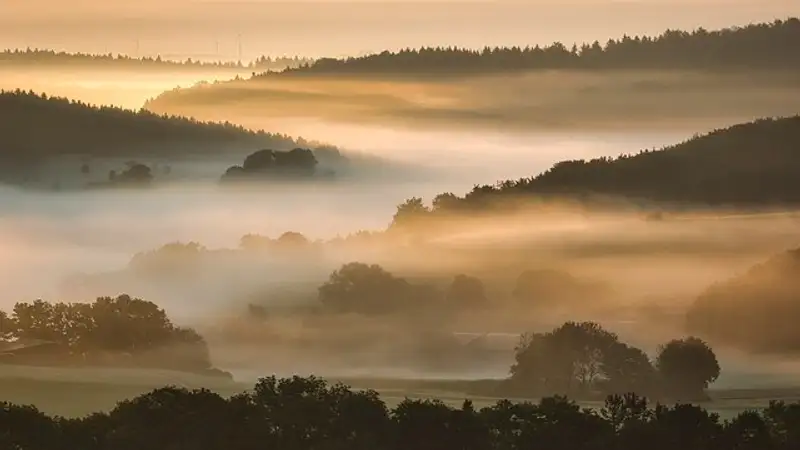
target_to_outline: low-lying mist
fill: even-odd
[[[194,70],[182,68],[178,71],[170,71],[166,69],[132,70],[109,68],[72,68],[67,65],[41,68],[17,67],[7,67],[0,70],[0,89],[5,90],[19,89],[56,96],[65,97],[91,104],[110,105],[137,110],[142,107],[146,100],[155,97],[164,92],[179,87],[188,88],[201,81],[224,81],[233,79],[237,76],[249,76],[251,73],[245,69],[240,70],[204,68]]]
[[[632,129],[691,130],[706,129],[767,116],[795,115],[800,88],[793,73],[758,71],[741,73],[623,70],[596,72],[554,70],[515,74],[471,76],[428,76],[332,75],[264,76],[167,92],[146,104],[148,110],[193,116],[206,120],[231,120],[251,126],[288,118],[321,120],[325,122],[420,129],[529,131],[628,131]]]
[[[526,207],[510,212],[452,216],[436,226],[438,231],[422,240],[386,231],[398,204],[415,195],[428,201],[442,192],[461,194],[476,184],[529,176],[543,171],[558,160],[620,154],[658,146],[686,137],[647,132],[635,134],[506,134],[483,132],[408,131],[397,128],[356,126],[289,120],[284,125],[317,130],[320,139],[343,142],[354,162],[331,181],[253,183],[234,187],[220,186],[219,177],[225,167],[242,162],[242,154],[169,161],[174,181],[150,188],[48,192],[1,188],[0,193],[0,309],[9,310],[15,302],[42,298],[53,301],[90,302],[97,297],[125,293],[157,303],[180,325],[195,327],[208,340],[214,365],[242,379],[266,373],[471,378],[503,377],[507,373],[518,334],[551,329],[566,321],[599,321],[627,341],[653,354],[660,343],[685,334],[685,313],[708,286],[741,273],[774,254],[797,246],[797,217],[791,214],[688,210],[680,214],[651,215],[631,206],[612,211],[586,210],[568,203]],[[393,301],[417,305],[409,310],[366,311],[329,308],[321,301],[319,289],[335,271],[352,262],[380,265],[405,292]],[[480,280],[481,290],[468,280],[466,292],[483,290],[486,303],[478,309],[454,307],[449,302],[455,278],[462,274]],[[724,341],[717,351],[739,377],[749,369],[750,352],[726,348]],[[287,231],[303,234],[298,248],[274,243],[297,243],[293,237],[277,239]],[[378,305],[389,301],[380,293],[371,299]],[[768,372],[776,363],[771,360],[761,367]]]

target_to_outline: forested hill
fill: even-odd
[[[692,32],[668,30],[656,37],[643,36],[631,37],[627,35],[603,44],[597,41],[569,47],[559,42],[545,47],[507,47],[476,50],[448,47],[409,49],[344,59],[325,58],[282,73],[287,74],[369,74],[482,73],[545,69],[726,69],[778,69],[797,70],[800,66],[800,19],[791,19],[712,31],[700,28]]]
[[[21,163],[39,161],[45,158],[66,155],[82,155],[96,157],[134,157],[139,155],[164,156],[199,153],[220,153],[228,146],[251,150],[260,148],[289,149],[312,145],[301,138],[295,139],[286,135],[252,131],[229,123],[207,123],[176,116],[161,116],[144,110],[134,111],[114,107],[89,105],[81,102],[20,91],[12,92],[0,92],[0,161]]]
[[[399,207],[395,223],[416,215],[479,210],[498,204],[498,200],[514,200],[551,196],[573,198],[616,197],[675,205],[760,207],[800,204],[800,116],[778,119],[763,119],[718,130],[660,150],[647,150],[634,155],[623,155],[617,158],[606,157],[589,160],[572,160],[559,162],[545,172],[533,177],[499,182],[494,185],[476,186],[462,198],[449,193],[441,194],[434,199],[432,208],[424,207],[419,199],[412,199]]]
[[[6,49],[0,53],[0,68],[40,67],[77,68],[85,67],[98,68],[116,68],[129,70],[162,68],[168,70],[195,69],[221,69],[244,70],[280,70],[312,63],[314,59],[297,56],[291,57],[274,57],[262,56],[246,64],[230,61],[202,61],[189,58],[182,61],[166,59],[159,56],[138,58],[125,55],[77,53],[72,53],[43,49]]]

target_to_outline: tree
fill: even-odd
[[[656,377],[655,370],[649,358],[641,349],[627,345],[621,342],[617,342],[607,349],[603,356],[602,371],[605,377],[604,383],[604,392],[612,394],[620,394],[635,393],[639,395],[650,395],[656,392]]]
[[[310,241],[303,234],[296,232],[289,231],[284,233],[277,239],[276,244],[282,247],[291,248],[305,248],[310,245]]]
[[[6,341],[12,338],[16,334],[17,330],[17,326],[16,321],[9,317],[5,311],[0,311],[0,341]]]
[[[607,356],[618,343],[618,339],[616,335],[605,330],[596,323],[588,322],[579,323],[569,322],[548,333],[527,335],[516,350],[515,363],[511,368],[511,378],[512,384],[523,390],[543,394],[563,394],[586,395],[598,386],[598,381],[609,376],[603,371],[611,366],[603,364]]]
[[[319,300],[326,308],[340,313],[382,314],[397,312],[408,308],[412,300],[409,295],[411,288],[407,281],[396,277],[378,265],[368,265],[363,263],[353,262],[344,265],[330,275],[329,280],[318,289]]]
[[[415,227],[422,225],[430,213],[430,209],[424,204],[422,198],[414,197],[398,205],[389,228],[393,230],[413,231]]]
[[[483,283],[480,279],[462,274],[455,277],[448,288],[445,298],[449,306],[457,310],[480,308],[487,306],[488,302]]]
[[[707,398],[704,390],[719,377],[721,370],[715,354],[708,344],[696,337],[690,337],[685,339],[671,341],[661,348],[656,360],[656,366],[667,394],[677,399],[695,400]]]

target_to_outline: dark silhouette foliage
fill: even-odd
[[[386,51],[371,55],[341,59],[325,58],[284,71],[284,75],[386,74],[390,75],[419,74],[439,74],[458,75],[476,73],[561,69],[601,70],[616,69],[680,69],[725,70],[733,69],[756,70],[770,69],[797,70],[800,66],[796,48],[800,41],[800,19],[790,19],[711,31],[699,28],[692,32],[668,30],[657,36],[624,36],[602,44],[596,41],[569,48],[560,42],[544,47],[498,47],[475,50],[453,47],[425,47],[418,49],[405,49],[395,52]]]
[[[68,155],[80,155],[84,157],[168,156],[178,153],[217,153],[224,145],[234,145],[241,148],[267,146],[287,150],[301,146],[306,147],[313,144],[301,138],[294,139],[286,135],[252,131],[230,123],[211,123],[175,116],[158,115],[144,110],[134,111],[108,106],[94,106],[77,101],[19,91],[0,93],[0,159],[1,175],[22,177],[21,169],[28,169],[50,158]]]
[[[686,321],[688,331],[718,343],[729,345],[749,352],[783,354],[797,354],[800,349],[800,332],[796,319],[800,313],[800,262],[800,249],[793,249],[774,256],[739,275],[711,286],[701,293],[688,310]]]
[[[663,347],[657,357],[654,365],[643,351],[620,341],[617,335],[592,322],[569,322],[547,333],[532,333],[524,335],[515,351],[515,362],[511,367],[508,385],[512,392],[528,395],[567,395],[580,398],[596,398],[602,395],[635,392],[644,395],[683,400],[705,399],[705,389],[720,375],[720,368],[713,350],[703,342],[695,338],[671,341]]]
[[[18,450],[130,450],[146,448],[150,450],[255,450],[269,448],[292,450],[519,450],[533,448],[548,450],[640,450],[644,448],[659,450],[792,450],[800,447],[800,404],[771,403],[767,408],[742,413],[727,422],[698,406],[688,404],[650,405],[645,398],[632,394],[609,396],[599,410],[584,409],[564,397],[545,397],[537,403],[513,403],[505,399],[479,410],[468,400],[458,409],[438,401],[405,399],[390,411],[375,391],[359,391],[340,384],[332,385],[312,376],[281,379],[272,377],[260,379],[252,390],[227,398],[206,390],[165,387],[122,402],[109,412],[73,419],[47,416],[33,407],[0,403],[0,448]]]
[[[720,374],[720,366],[712,349],[703,341],[694,337],[671,341],[662,347],[656,359],[656,363],[662,383],[668,394],[673,398],[688,400],[705,399],[705,390],[709,384],[716,380]]]
[[[166,70],[197,69],[247,69],[260,71],[271,70],[282,70],[312,63],[314,59],[297,56],[291,57],[281,57],[261,56],[244,65],[241,61],[204,61],[188,58],[182,61],[165,59],[160,56],[152,57],[147,56],[139,58],[126,55],[77,53],[72,53],[43,49],[29,49],[7,49],[0,53],[0,67],[9,66],[17,68],[22,67],[63,67],[78,68],[82,67],[136,70],[161,68]]]
[[[231,166],[222,177],[222,181],[265,180],[276,178],[307,178],[315,175],[318,162],[312,150],[296,148],[289,151],[279,151],[267,149],[254,152],[246,157],[242,166]]]
[[[418,300],[413,295],[414,291],[413,286],[404,279],[396,277],[378,265],[372,265],[356,262],[352,262],[344,265],[332,273],[328,281],[319,288],[319,300],[329,310],[340,313],[379,314],[395,313],[413,308]]]
[[[121,294],[116,298],[102,297],[91,303],[51,303],[40,300],[29,303],[17,303],[10,315],[2,312],[3,325],[6,330],[0,351],[4,357],[1,361],[17,364],[42,364],[99,365],[153,367],[208,373],[213,372],[206,342],[195,330],[174,325],[162,309],[153,303]],[[38,348],[45,350],[32,352]]]
[[[411,199],[400,205],[392,223],[392,227],[423,222],[430,224],[436,216],[457,213],[472,213],[517,205],[520,200],[569,199],[589,205],[603,205],[603,199],[622,198],[631,201],[657,202],[669,206],[683,205],[749,207],[786,206],[800,204],[800,152],[800,115],[781,119],[763,119],[718,130],[660,150],[646,150],[634,155],[623,155],[617,158],[602,157],[590,160],[572,160],[559,162],[548,170],[533,177],[499,182],[494,185],[478,185],[462,197],[445,194],[439,195],[432,210],[419,199]]]

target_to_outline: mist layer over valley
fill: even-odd
[[[227,189],[214,181],[225,167],[242,159],[237,152],[213,156],[217,162],[199,159],[170,162],[178,180],[151,189],[48,192],[7,187],[2,190],[4,208],[0,222],[3,309],[23,300],[88,301],[101,296],[125,293],[157,303],[179,324],[198,328],[209,342],[214,365],[232,372],[237,379],[248,379],[266,371],[278,373],[322,373],[338,376],[380,376],[469,378],[504,377],[519,333],[548,328],[567,320],[596,320],[652,353],[666,338],[684,333],[684,313],[707,286],[741,272],[772,255],[797,245],[795,214],[695,207],[657,221],[647,218],[660,207],[620,203],[609,210],[589,208],[565,200],[538,207],[535,202],[518,210],[452,218],[442,232],[418,242],[402,233],[383,235],[402,202],[414,196],[429,200],[447,191],[462,195],[475,185],[539,174],[559,160],[633,153],[689,137],[642,130],[636,134],[516,134],[423,132],[383,129],[357,132],[334,124],[317,128],[326,139],[340,137],[355,154],[380,156],[382,163],[356,166],[334,182],[281,181]],[[329,315],[320,309],[318,289],[332,272],[353,261],[376,264],[415,285],[428,286],[432,304],[459,273],[477,277],[483,283],[489,308],[455,314],[444,311],[396,312],[377,317],[355,313]],[[546,303],[520,303],[516,293],[521,277],[528,270],[543,271],[546,283],[555,283]],[[739,386],[754,382],[735,378],[747,372],[742,350],[719,351],[726,363]],[[488,333],[476,360],[462,346]],[[289,231],[306,236],[298,242],[291,235],[274,241],[249,234],[277,238]]]
[[[704,401],[755,396],[730,389],[778,389],[768,395],[793,397],[799,368],[800,228],[800,85],[797,77],[800,22],[795,18],[720,30],[666,31],[657,36],[623,36],[605,43],[485,48],[421,47],[339,59],[259,58],[251,63],[185,62],[27,50],[0,54],[0,380],[0,389],[35,398],[39,382],[105,384],[137,389],[162,380],[229,391],[264,374],[325,376],[401,398],[407,395],[496,398],[535,398],[561,394],[592,403],[607,395],[638,392],[659,400]]]

